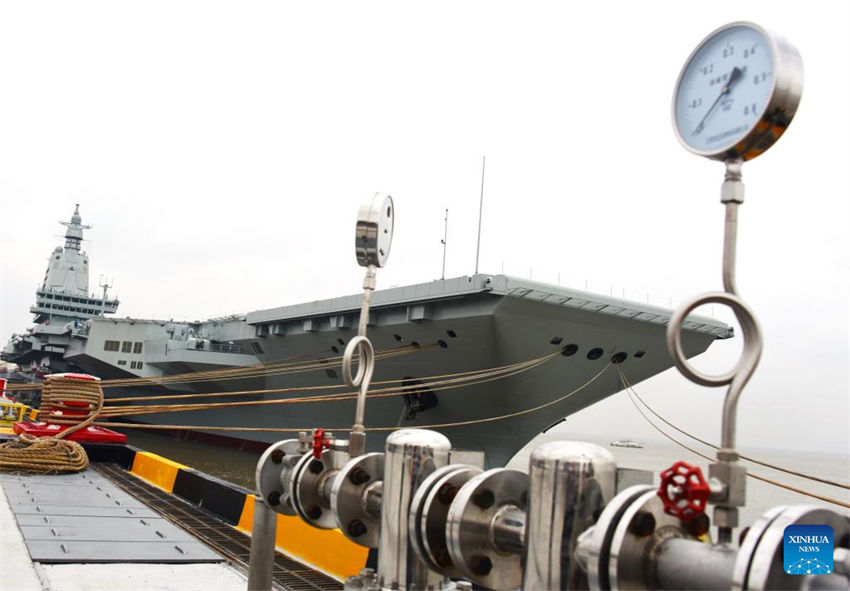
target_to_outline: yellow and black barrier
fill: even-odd
[[[115,462],[137,477],[208,512],[239,530],[250,535],[253,523],[254,495],[253,491],[198,471],[158,455],[127,445],[84,444],[91,462]],[[283,554],[339,580],[356,573],[367,564],[369,553],[368,549],[353,543],[338,530],[321,530],[313,527],[294,516],[277,515],[276,546]]]

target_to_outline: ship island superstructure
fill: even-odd
[[[671,311],[656,306],[503,275],[476,274],[375,291],[373,295],[368,332],[377,352],[399,352],[378,360],[373,384],[407,387],[403,395],[369,398],[366,428],[429,427],[441,424],[459,448],[485,451],[488,465],[500,465],[535,435],[567,416],[622,390],[619,368],[633,385],[672,366],[666,350],[665,331]],[[338,394],[342,379],[339,363],[347,342],[356,335],[362,293],[196,322],[108,317],[117,307],[118,301],[81,296],[88,283],[68,272],[52,274],[50,268],[36,308],[36,327],[6,347],[4,360],[49,360],[51,371],[80,371],[108,379],[136,379],[131,385],[105,389],[106,397],[139,396],[137,404],[146,404],[145,396],[178,393],[218,393],[219,397],[195,398],[191,402],[266,401],[303,395],[306,388]],[[264,445],[294,431],[320,426],[339,429],[350,427],[354,414],[354,399],[319,403],[254,405],[141,415],[134,420],[161,425],[192,425],[219,442]],[[688,357],[704,352],[714,340],[732,337],[732,328],[712,319],[692,315],[684,324],[683,345]],[[455,388],[428,386],[435,376],[450,376],[516,364],[549,356],[547,361],[526,371],[514,372]],[[160,378],[210,371],[270,366],[295,360],[316,362],[312,370],[295,372],[251,371],[243,377],[168,381]],[[76,212],[69,226],[64,252],[78,253],[83,227]],[[73,311],[44,307],[49,295],[78,298]],[[370,449],[382,448],[386,430],[367,438]],[[269,431],[233,431],[241,426]],[[253,392],[236,398],[221,393]],[[77,265],[69,255],[66,267]]]
[[[101,298],[89,292],[89,259],[87,253],[82,251],[83,231],[91,227],[83,224],[78,203],[69,221],[59,223],[66,227],[64,247],[58,244],[50,255],[42,283],[36,291],[36,303],[29,309],[34,315],[34,326],[22,334],[13,334],[2,353],[2,359],[15,363],[32,373],[47,373],[69,371],[72,366],[63,358],[73,338],[84,333],[86,321],[95,317],[117,313],[119,300],[108,298],[105,288]]]

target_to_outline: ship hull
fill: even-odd
[[[502,465],[531,438],[556,422],[621,390],[619,368],[631,383],[637,383],[671,367],[665,344],[665,323],[625,317],[528,298],[506,297],[484,291],[434,303],[421,320],[411,320],[410,307],[388,306],[375,310],[368,333],[377,351],[397,351],[401,354],[377,360],[373,390],[405,384],[421,384],[412,400],[403,396],[370,397],[366,406],[366,427],[371,430],[366,443],[370,450],[380,450],[389,429],[401,427],[431,428],[444,433],[458,449],[484,451],[488,467]],[[339,394],[342,380],[338,356],[356,331],[344,322],[307,324],[301,318],[279,319],[268,332],[258,328],[257,357],[267,366],[289,358],[326,360],[315,371],[269,374],[260,383],[240,380],[196,385],[202,392],[295,389],[285,393],[267,393],[195,400],[213,403],[255,401],[267,404],[141,416],[137,419],[161,425],[213,427],[255,427],[272,431],[204,431],[240,440],[268,442],[295,436],[296,431],[319,427],[332,431],[349,428],[353,421],[355,400],[288,403],[270,403],[276,400],[307,395]],[[495,368],[552,355],[550,359],[527,371],[462,387],[440,389],[428,386],[434,377]],[[684,350],[689,357],[703,352],[718,336],[709,332],[687,331],[683,334]]]

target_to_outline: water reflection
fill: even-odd
[[[200,471],[253,490],[255,487],[254,474],[261,452],[243,450],[212,445],[134,429],[120,429],[128,438],[128,443],[143,450],[152,452]]]

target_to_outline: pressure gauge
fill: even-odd
[[[674,126],[679,140],[691,152],[717,160],[753,159],[771,147],[790,124],[800,101],[803,83],[802,61],[795,47],[780,37],[752,23],[736,22],[717,29],[699,44],[689,57],[678,78],[672,106]]]
[[[357,220],[355,246],[358,263],[365,267],[383,267],[388,259],[392,238],[394,222],[394,208],[391,196],[380,193],[375,193],[371,200],[364,202],[359,211]]]

